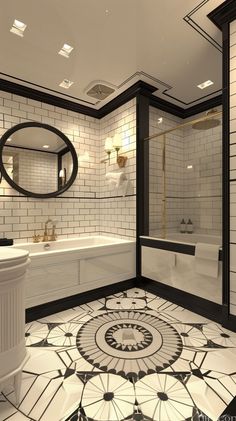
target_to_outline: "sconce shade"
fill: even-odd
[[[107,153],[111,152],[113,148],[113,144],[112,139],[111,137],[107,137],[105,143],[105,150]]]
[[[122,140],[120,134],[116,133],[114,136],[113,141],[113,147],[116,149],[120,149],[122,145]]]

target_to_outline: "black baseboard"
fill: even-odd
[[[223,318],[222,325],[224,327],[227,329],[231,330],[232,331],[236,332],[236,316],[234,315],[228,315],[228,317],[227,318]]]
[[[205,299],[196,296],[178,289],[163,284],[141,276],[138,277],[85,292],[50,302],[26,309],[26,323],[45,317],[49,315],[75,307],[82,304],[85,304],[94,300],[102,298],[135,287],[144,289],[185,308],[211,320],[218,322],[224,327],[232,331],[236,331],[236,316],[230,314],[228,318],[222,317],[222,306]]]
[[[137,280],[136,285],[165,299],[169,300],[175,304],[179,305],[191,311],[209,319],[222,324],[222,306],[208,300],[198,297],[194,295],[164,284],[144,277],[142,277]]]
[[[26,323],[45,317],[49,315],[63,311],[77,306],[83,304],[90,302],[97,299],[103,298],[106,296],[114,294],[136,286],[136,278],[135,278],[117,283],[99,288],[57,300],[26,309]]]

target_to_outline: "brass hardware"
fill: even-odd
[[[189,121],[190,122],[183,123],[174,127],[174,128],[158,133],[155,134],[148,137],[144,138],[145,141],[148,140],[154,139],[155,138],[166,134],[176,130],[183,127],[187,127],[199,122],[208,120],[213,118],[214,117],[222,115],[222,112],[215,112],[213,116],[213,114],[211,114],[201,118]]]
[[[33,243],[39,243],[41,238],[41,236],[36,234],[34,234],[33,239]]]
[[[128,157],[124,156],[118,155],[116,161],[119,167],[120,168],[121,168],[125,167]],[[109,155],[109,158],[106,158],[100,161],[102,163],[104,163],[109,162],[110,165],[110,157]]]
[[[167,136],[163,135],[162,142],[162,185],[163,190],[162,209],[162,238],[166,239],[166,225],[167,221],[166,214],[167,209],[166,196],[167,187],[166,184],[166,141],[166,137]]]
[[[120,168],[126,167],[125,166],[128,158],[126,157],[128,156],[118,156],[117,159],[117,163],[119,167]]]
[[[55,232],[56,226],[57,225],[53,224],[51,237],[50,238],[51,241],[56,241],[57,237],[57,234]]]
[[[48,219],[45,224],[43,239],[43,240],[41,241],[46,242],[50,240],[50,238],[49,232],[48,225],[51,223],[53,227],[53,222],[52,220],[48,218]]]

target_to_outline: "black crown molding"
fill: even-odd
[[[227,23],[231,22],[236,19],[236,0],[226,0],[220,5],[206,16],[221,30],[223,25]]]
[[[149,97],[153,92],[157,90],[157,88],[147,83],[140,80],[134,84],[122,93],[101,108],[97,111],[99,120],[101,118],[102,118],[122,105],[140,94],[144,96],[148,96]]]
[[[87,115],[92,117],[97,118],[97,110],[92,108],[88,106],[82,105],[61,97],[54,95],[32,88],[9,81],[4,79],[0,79],[0,90],[24,97],[34,100],[42,102],[72,111]]]
[[[159,98],[153,95],[151,95],[150,100],[150,106],[152,106],[161,110],[165,112],[168,112],[175,115],[176,116],[182,118],[184,118],[185,110],[179,106],[178,106],[167,101],[161,98]]]
[[[207,100],[203,102],[190,107],[184,110],[184,117],[182,118],[187,118],[193,116],[197,114],[208,110],[216,107],[222,105],[222,94]]]
[[[222,95],[220,95],[185,109],[179,106],[153,95],[157,88],[141,80],[134,84],[108,103],[106,104],[98,110],[63,98],[22,85],[4,79],[0,79],[0,90],[38,101],[42,102],[75,112],[99,119],[104,117],[116,109],[132,99],[137,97],[138,95],[142,95],[146,97],[149,97],[150,105],[163,111],[167,112],[183,119],[217,106],[222,105]]]

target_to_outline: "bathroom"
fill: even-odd
[[[87,8],[72,1],[70,10],[56,12],[60,28],[56,24],[53,5],[47,5],[48,16],[40,45],[37,20],[45,14],[38,6],[33,11],[26,0],[20,5],[14,0],[14,9],[4,0],[5,20],[1,29],[10,54],[5,53],[0,76],[0,383],[0,421],[85,421],[154,420],[158,421],[219,420],[236,416],[235,358],[236,336],[236,303],[234,222],[235,216],[235,105],[236,7],[233,1],[210,1],[200,5],[192,0],[188,6],[171,2],[160,8],[165,18],[177,8],[172,20],[173,34],[167,31],[158,17],[159,29],[155,23],[157,6],[150,0],[147,5],[132,0],[123,15],[122,5],[113,0],[109,6],[103,0]],[[159,71],[155,65],[155,39],[168,41],[168,36],[173,40],[179,33],[188,52],[196,48],[198,62],[182,55],[185,65],[179,64],[172,45],[163,55]],[[91,20],[96,37],[91,37],[85,24]],[[76,18],[86,42],[78,41]],[[46,71],[45,63],[56,71],[54,80]],[[199,33],[193,23],[200,17],[203,31]],[[223,70],[223,88],[221,78],[222,51],[224,62],[229,63]],[[172,72],[167,71],[167,60],[172,60]],[[119,34],[119,41],[113,33],[108,40],[114,26]],[[124,31],[119,30],[119,19],[123,19]],[[206,80],[203,90],[198,84]],[[133,20],[133,7],[138,14]],[[81,67],[81,56],[86,66]]]

